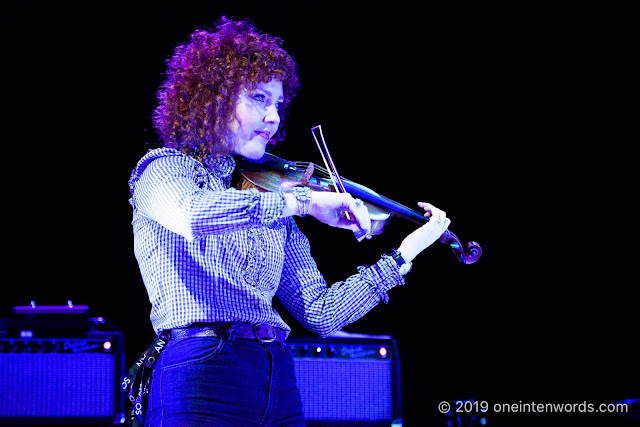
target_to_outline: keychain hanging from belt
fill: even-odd
[[[153,367],[162,351],[169,340],[169,331],[164,331],[156,337],[156,338],[150,346],[130,368],[123,379],[122,388],[126,393],[128,389],[127,397],[131,404],[131,410],[130,414],[129,425],[135,427],[142,427],[144,423],[144,413],[146,408],[147,396],[149,392],[150,375]]]

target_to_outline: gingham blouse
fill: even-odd
[[[269,324],[283,329],[289,333],[290,328],[272,307],[272,298],[277,296],[289,312],[306,328],[322,336],[328,336],[361,317],[381,301],[388,302],[388,289],[405,282],[393,258],[385,255],[371,267],[358,267],[358,273],[329,287],[318,270],[310,252],[309,242],[291,217],[283,217],[284,198],[281,193],[261,192],[254,189],[241,191],[229,187],[236,161],[230,156],[200,162],[174,149],[161,148],[149,151],[137,164],[129,182],[133,212],[134,252],[152,305],[150,319],[156,332],[177,327],[184,327],[196,322],[237,321]]]

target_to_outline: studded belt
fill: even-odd
[[[217,322],[215,323],[199,323],[183,328],[175,328],[171,329],[170,336],[170,340],[180,339],[190,337],[218,337],[232,340],[236,338],[249,339],[254,339],[261,342],[274,342],[284,344],[286,335],[284,331],[280,329],[267,324],[232,323],[226,322]]]

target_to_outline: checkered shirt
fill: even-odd
[[[290,328],[272,307],[272,299],[276,295],[284,306],[304,327],[321,336],[328,336],[361,317],[381,301],[388,302],[388,289],[405,282],[394,260],[386,255],[370,267],[358,267],[358,273],[328,287],[310,253],[309,242],[291,217],[283,217],[284,194],[273,192],[260,192],[254,189],[240,191],[229,187],[235,161],[231,156],[200,162],[174,149],[162,148],[151,150],[138,162],[129,181],[133,211],[134,252],[152,305],[150,319],[156,332],[199,322],[237,321],[269,324],[289,332]]]

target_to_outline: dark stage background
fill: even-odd
[[[419,9],[398,4],[347,11],[322,4],[295,8],[222,6],[181,2],[168,7],[101,4],[80,9],[60,6],[21,9],[4,19],[12,24],[4,39],[4,147],[5,278],[0,308],[6,315],[14,305],[62,305],[69,301],[90,306],[92,315],[105,317],[126,334],[127,366],[146,348],[154,335],[147,317],[150,307],[134,258],[127,182],[130,171],[156,138],[149,119],[166,60],[196,27],[209,25],[223,13],[238,18],[249,16],[265,31],[285,38],[284,46],[299,62],[303,89],[292,105],[287,138],[273,153],[288,159],[321,162],[309,129],[320,123],[340,173],[410,207],[422,199],[446,210],[452,221],[451,229],[463,240],[478,240],[485,252],[475,265],[460,265],[445,246],[436,244],[417,258],[405,286],[391,290],[389,305],[381,305],[345,331],[391,335],[399,341],[402,357],[405,425],[442,426],[446,420],[436,409],[439,402],[473,398],[492,403],[608,403],[640,396],[638,370],[640,331],[634,287],[638,276],[626,268],[635,261],[629,223],[624,220],[630,174],[624,163],[633,155],[619,149],[631,140],[615,133],[631,115],[623,109],[630,53],[622,47],[631,34],[624,10],[455,3],[423,4]],[[399,244],[414,226],[398,220],[389,224],[384,234],[359,244],[349,232],[325,228],[312,218],[297,220],[310,239],[313,253],[329,284],[344,279]],[[493,414],[486,414],[490,425],[632,425],[621,418],[599,414]],[[296,335],[305,335],[303,328],[288,317]]]

